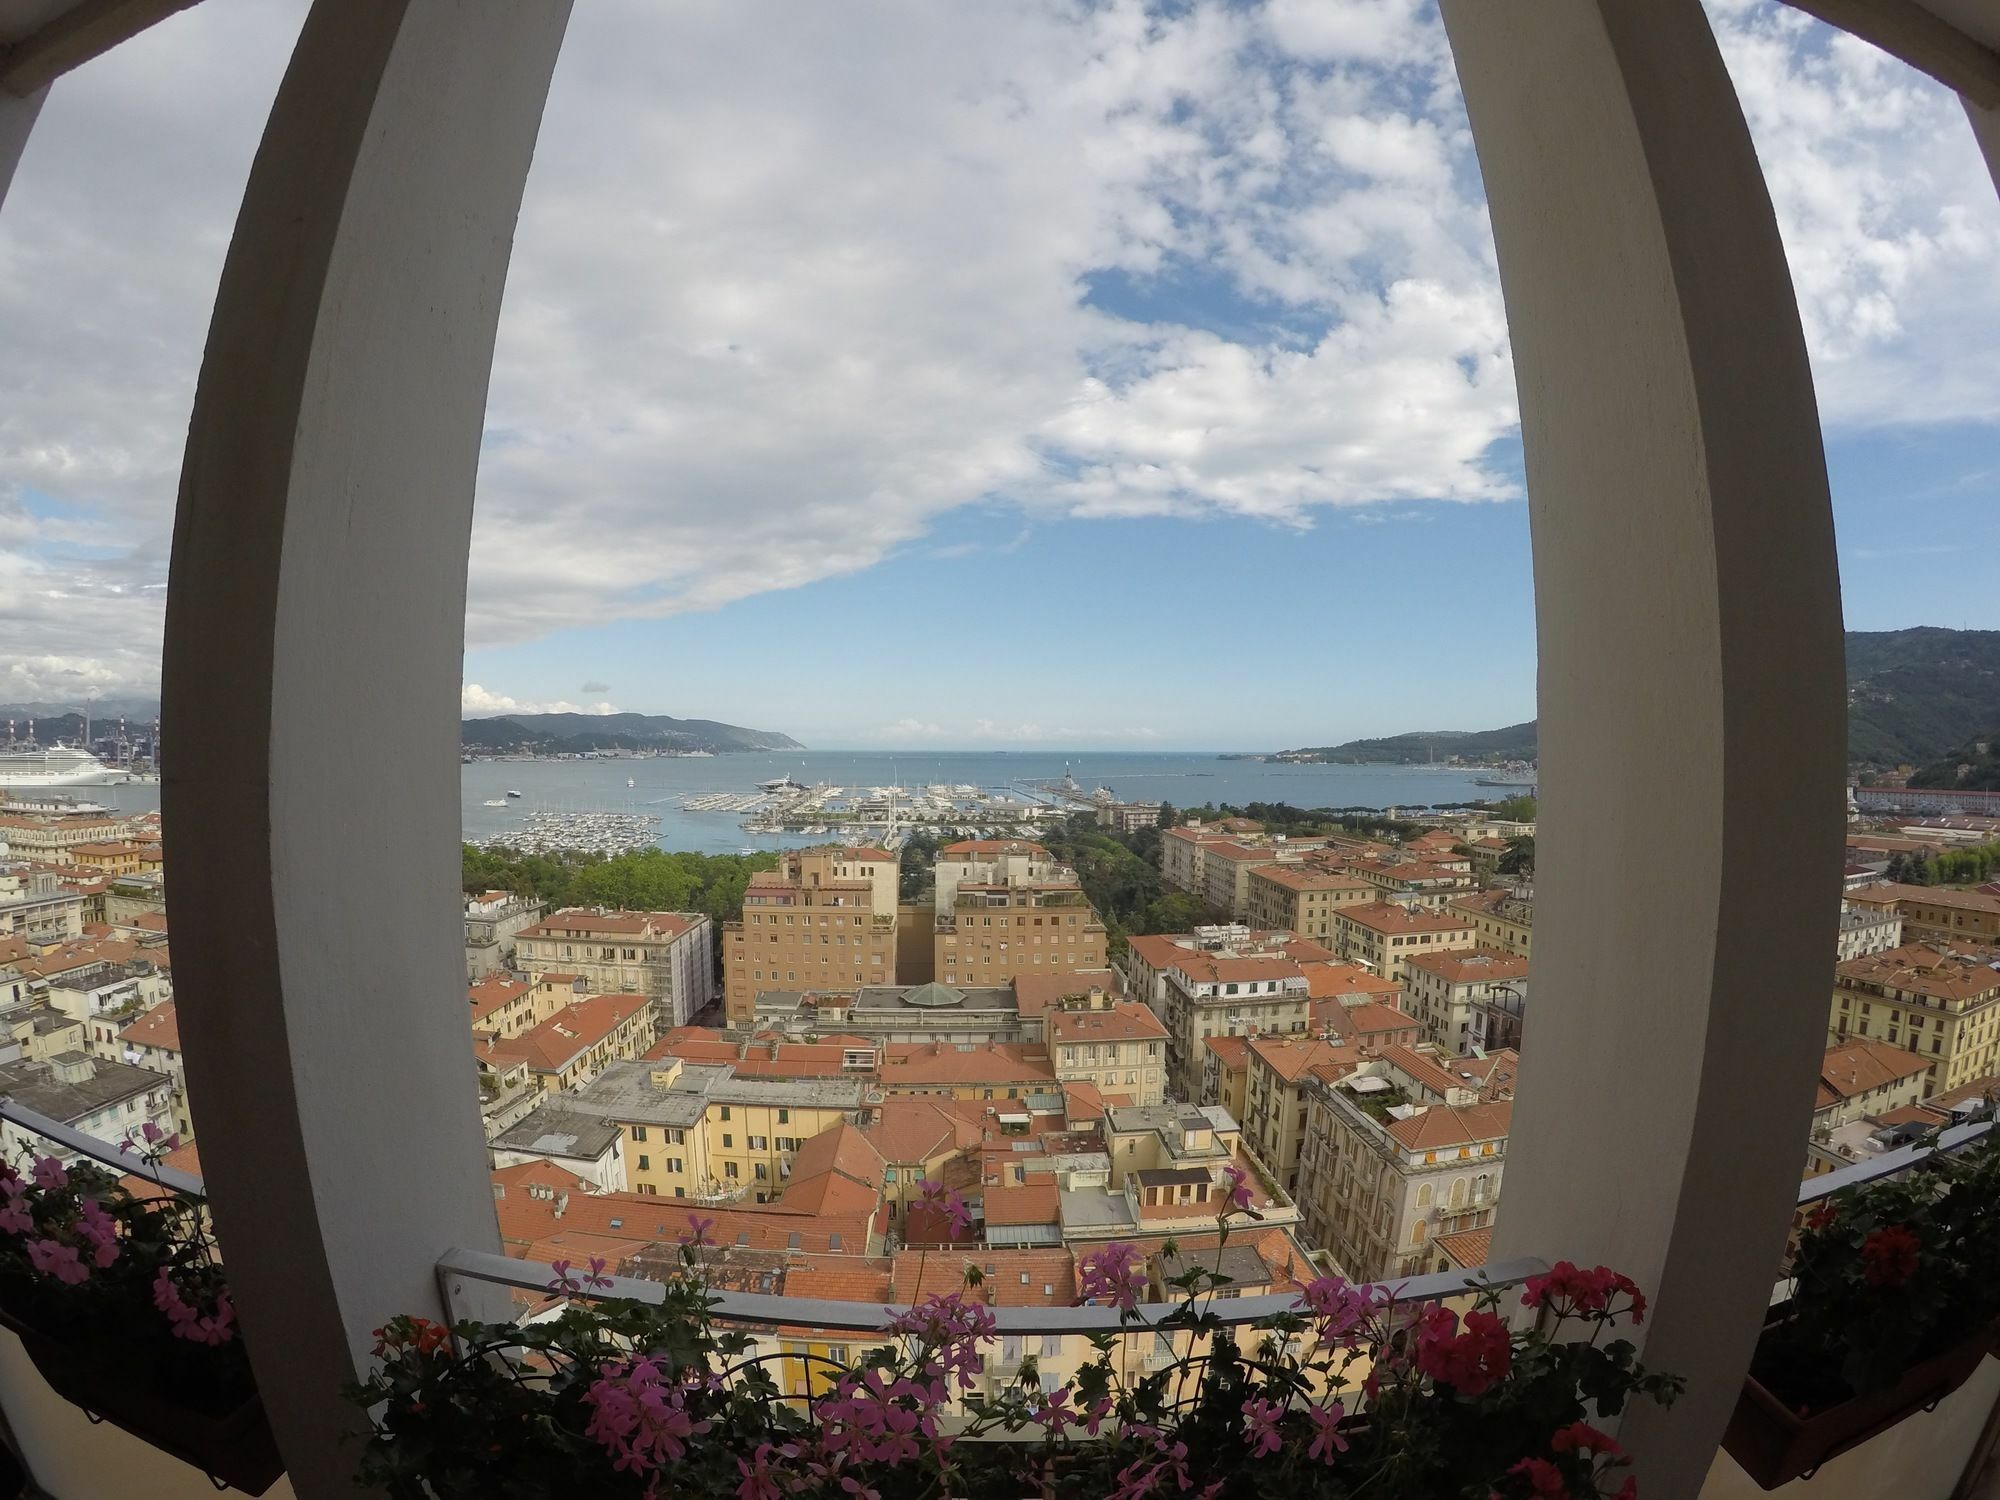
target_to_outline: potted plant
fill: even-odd
[[[1160,1325],[1139,1321],[1147,1283],[1139,1251],[1117,1243],[1082,1257],[1079,1288],[1086,1299],[1118,1307],[1129,1332],[1091,1335],[1092,1355],[1070,1380],[1046,1390],[1031,1356],[1006,1380],[984,1374],[995,1325],[970,1266],[963,1289],[887,1316],[881,1344],[849,1367],[769,1349],[711,1319],[706,1226],[693,1220],[662,1303],[590,1298],[614,1287],[603,1263],[553,1266],[559,1310],[518,1323],[435,1323],[399,1316],[379,1330],[376,1368],[347,1395],[371,1414],[356,1478],[399,1500],[555,1500],[581,1494],[642,1500],[680,1493],[736,1496],[736,1500],[931,1500],[1260,1500],[1276,1486],[1337,1500],[1510,1500],[1636,1496],[1636,1481],[1617,1442],[1596,1428],[1634,1397],[1671,1401],[1680,1381],[1642,1368],[1614,1325],[1643,1317],[1643,1298],[1625,1277],[1565,1265],[1529,1283],[1517,1307],[1502,1310],[1503,1292],[1470,1284],[1458,1307],[1402,1302],[1331,1276],[1311,1283],[1292,1312],[1234,1331],[1217,1318],[1213,1299],[1229,1278],[1199,1266],[1173,1279],[1174,1308]],[[1177,1351],[1162,1368],[1121,1345],[1152,1351],[1163,1334]]]
[[[199,1200],[159,1187],[135,1194],[110,1172],[88,1161],[66,1166],[53,1157],[30,1158],[26,1173],[0,1162],[0,1323],[19,1336],[28,1355],[51,1388],[95,1420],[110,1422],[227,1485],[261,1495],[283,1470],[237,1328],[235,1313]],[[139,1141],[128,1141],[140,1172],[178,1142],[148,1122]]]
[[[2000,1305],[2000,1224],[1992,1208],[2000,1191],[2000,1149],[1990,1136],[1962,1154],[1934,1151],[1906,1173],[1855,1186],[1825,1200],[1807,1215],[1793,1256],[1791,1296],[1772,1307],[1724,1438],[1724,1447],[1746,1472],[1766,1490],[1816,1470],[1820,1464],[1941,1401],[1969,1377],[1991,1345]]]

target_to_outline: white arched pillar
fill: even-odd
[[[203,1165],[257,1373],[299,1496],[351,1494],[355,1413],[338,1396],[379,1321],[399,1309],[439,1314],[433,1265],[447,1247],[499,1248],[462,1005],[458,706],[471,509],[494,335],[518,208],[568,10],[567,0],[318,0],[306,22],[255,160],[221,281],[192,416],[172,554],[163,684],[176,975],[191,1092],[201,1098]]]
[[[1541,783],[1534,997],[1494,1253],[1609,1263],[1631,1274],[1652,1294],[1644,1357],[1689,1379],[1688,1395],[1669,1413],[1634,1407],[1622,1426],[1652,1500],[1696,1495],[1735,1396],[1776,1275],[1803,1160],[1826,1017],[1840,879],[1845,733],[1840,600],[1823,450],[1799,317],[1766,187],[1734,92],[1697,0],[1543,0],[1533,6],[1442,0],[1489,200],[1520,397],[1538,595]]]

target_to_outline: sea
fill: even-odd
[[[478,761],[461,767],[462,820],[466,838],[485,838],[519,828],[534,811],[641,813],[658,817],[657,844],[666,850],[723,853],[826,842],[824,836],[752,834],[742,829],[743,813],[683,811],[682,800],[714,792],[751,793],[759,782],[785,776],[805,785],[832,783],[847,787],[965,785],[1020,798],[1031,784],[1073,776],[1086,792],[1106,786],[1122,801],[1164,801],[1183,808],[1211,803],[1285,802],[1300,807],[1412,808],[1510,796],[1509,789],[1476,787],[1477,771],[1422,766],[1314,765],[1222,759],[1212,752],[794,751],[696,757]],[[74,796],[131,812],[159,807],[158,784],[75,789]],[[505,807],[484,807],[492,799],[505,800]]]

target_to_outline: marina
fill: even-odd
[[[519,846],[526,819],[535,811],[647,814],[659,819],[651,841],[667,849],[719,854],[774,850],[842,840],[905,841],[914,827],[940,837],[1036,836],[1070,813],[1091,811],[1099,788],[1122,800],[1167,802],[1183,809],[1213,803],[1285,802],[1300,807],[1385,807],[1461,803],[1505,794],[1475,789],[1472,778],[1490,769],[1220,761],[1213,752],[984,752],[792,751],[700,757],[495,758],[461,766],[462,826],[468,841]],[[103,800],[157,807],[158,787],[105,788]]]
[[[585,811],[557,811],[544,809],[530,813],[520,829],[466,840],[480,849],[501,846],[523,853],[542,854],[565,850],[607,856],[656,846],[660,818],[656,815]]]

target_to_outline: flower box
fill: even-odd
[[[45,1382],[56,1394],[79,1408],[94,1422],[107,1421],[154,1447],[204,1472],[214,1483],[260,1496],[285,1470],[259,1396],[254,1393],[224,1414],[216,1415],[194,1407],[109,1362],[81,1353],[0,1307],[0,1324],[15,1333]]]
[[[1968,1379],[1991,1348],[1994,1334],[1984,1330],[1907,1368],[1894,1384],[1847,1399],[1808,1415],[1800,1415],[1753,1376],[1747,1376],[1724,1435],[1723,1446],[1735,1462],[1765,1491],[1813,1473],[1825,1462],[1860,1445],[1920,1411],[1932,1409]],[[1778,1326],[1781,1319],[1766,1325],[1767,1336]]]

